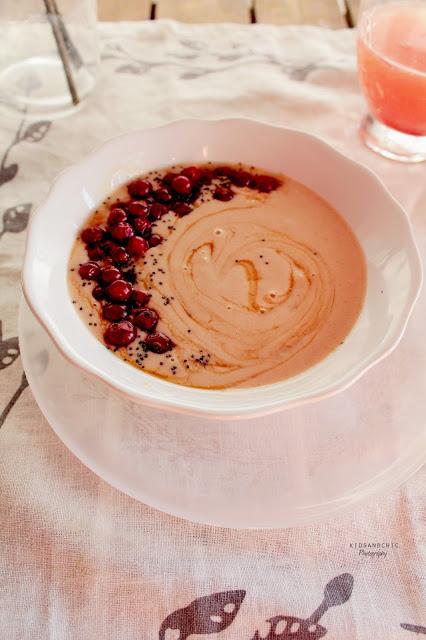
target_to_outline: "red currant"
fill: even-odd
[[[87,280],[97,280],[100,273],[100,267],[96,262],[90,261],[83,264],[79,267],[79,274],[82,279]]]
[[[119,347],[127,346],[136,338],[137,332],[133,324],[127,321],[122,321],[120,322],[111,324],[104,333],[104,340],[109,345]]]

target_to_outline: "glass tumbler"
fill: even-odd
[[[361,124],[361,135],[367,146],[385,157],[405,162],[417,162],[426,160],[426,0],[364,0],[361,4],[357,40],[359,79],[369,106],[370,112]]]
[[[4,106],[35,115],[45,114],[51,118],[65,115],[81,104],[94,88],[96,82],[99,59],[97,28],[96,0],[1,0],[0,5],[0,28],[2,36],[0,40],[0,103]]]

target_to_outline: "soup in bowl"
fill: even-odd
[[[63,354],[76,364],[134,399],[158,406],[207,415],[237,417],[267,413],[326,396],[344,388],[398,344],[421,284],[421,267],[408,218],[374,174],[341,155],[320,140],[305,133],[243,120],[185,121],[118,137],[61,175],[30,224],[23,278],[25,297]]]

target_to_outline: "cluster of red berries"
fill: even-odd
[[[143,202],[147,208],[148,216],[155,220],[161,217],[170,210],[174,211],[179,217],[189,214],[192,210],[192,205],[199,197],[203,189],[210,188],[213,198],[223,201],[227,201],[233,198],[235,193],[231,186],[250,188],[261,192],[268,193],[278,188],[281,184],[280,180],[272,176],[252,173],[242,169],[228,166],[206,167],[189,166],[178,172],[168,172],[159,180],[155,191],[149,180],[141,178],[129,183],[128,188],[130,196]]]
[[[102,317],[110,322],[104,334],[104,340],[109,346],[120,347],[128,346],[137,336],[137,328],[147,332],[143,345],[147,350],[157,353],[164,353],[170,350],[174,345],[170,338],[162,333],[154,333],[159,320],[159,316],[155,309],[146,306],[151,298],[150,294],[134,288],[119,268],[107,262],[102,265],[94,261],[89,261],[79,266],[79,274],[82,279],[97,282],[92,291],[92,296],[102,304]]]
[[[106,223],[106,228],[96,225],[83,229],[81,239],[85,243],[89,261],[79,266],[79,274],[83,280],[96,282],[91,295],[102,304],[102,317],[110,322],[104,334],[104,340],[109,346],[120,347],[127,346],[137,338],[138,329],[147,332],[142,344],[144,349],[161,354],[176,346],[166,334],[155,332],[160,316],[156,310],[147,306],[151,295],[133,287],[135,277],[132,267],[148,250],[161,244],[163,237],[153,232],[153,223],[171,211],[180,217],[187,215],[193,210],[193,204],[206,189],[210,190],[212,197],[221,201],[228,201],[236,195],[231,186],[246,187],[268,193],[278,188],[281,183],[276,177],[254,174],[227,166],[218,166],[213,168],[189,166],[178,173],[168,172],[161,178],[157,178],[155,188],[150,180],[143,178],[137,179],[126,185],[131,200],[112,204]]]

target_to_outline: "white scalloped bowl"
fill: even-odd
[[[148,130],[131,132],[110,141],[59,176],[47,197],[34,214],[29,227],[23,275],[24,295],[32,310],[64,356],[80,368],[102,380],[131,399],[163,408],[215,417],[245,417],[265,414],[328,396],[344,389],[392,350],[399,342],[421,287],[422,267],[409,221],[405,213],[376,176],[367,169],[345,157],[316,137],[300,131],[272,126],[242,119],[212,121],[187,120]],[[120,360],[91,334],[73,307],[67,285],[67,265],[71,249],[79,229],[91,211],[106,195],[137,174],[176,163],[193,163],[205,161],[252,164],[273,172],[281,172],[303,183],[321,195],[346,218],[359,239],[367,258],[368,280],[365,304],[359,318],[345,342],[322,361],[297,376],[269,385],[246,389],[204,390],[180,386],[142,372]]]

